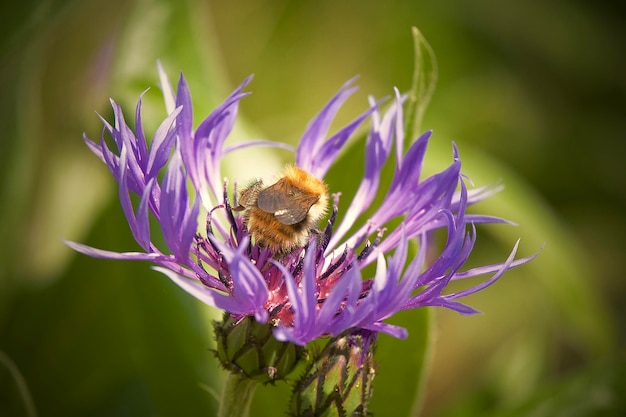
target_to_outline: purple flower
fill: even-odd
[[[112,252],[68,242],[77,251],[98,258],[149,261],[183,289],[206,304],[225,310],[235,317],[253,315],[258,322],[271,322],[276,339],[303,345],[323,335],[337,335],[348,329],[382,332],[406,338],[406,329],[388,324],[385,320],[400,310],[429,306],[446,307],[465,315],[478,312],[457,300],[491,285],[509,269],[530,261],[535,256],[514,260],[517,244],[505,262],[461,271],[476,242],[476,223],[508,223],[500,218],[465,213],[467,207],[497,192],[499,187],[485,187],[468,191],[461,170],[461,162],[455,146],[450,166],[435,175],[423,177],[422,167],[431,132],[426,132],[411,144],[406,152],[403,125],[402,98],[396,89],[395,98],[383,114],[373,99],[366,111],[336,133],[328,135],[330,124],[343,103],[356,89],[349,80],[310,123],[295,151],[295,165],[322,180],[356,129],[369,119],[371,124],[366,140],[365,171],[358,189],[347,209],[339,210],[339,194],[333,194],[333,210],[325,229],[311,234],[308,244],[281,256],[268,248],[258,246],[248,232],[242,213],[234,211],[221,172],[221,161],[224,156],[246,146],[275,146],[289,149],[289,145],[272,142],[253,142],[229,146],[224,145],[236,120],[239,102],[246,94],[243,90],[251,79],[246,80],[194,130],[190,91],[181,74],[175,97],[161,69],[161,78],[169,115],[161,124],[151,140],[147,139],[142,127],[140,98],[135,115],[135,132],[128,126],[119,105],[111,101],[116,122],[112,125],[103,119],[104,129],[99,144],[84,137],[88,146],[107,166],[119,185],[119,198],[133,235],[141,248],[139,252]],[[491,275],[480,284],[456,293],[443,292],[451,281],[480,275]],[[391,157],[396,167],[389,189],[379,191],[381,170]],[[158,221],[167,247],[156,247],[152,238],[148,220],[151,215]],[[438,256],[432,257],[432,232],[439,229],[447,231],[447,239]],[[382,203],[365,222],[362,218],[378,193],[385,196]],[[409,244],[416,241],[417,255],[409,257]],[[373,276],[363,271],[369,264],[376,264]],[[116,149],[112,150],[104,139],[111,136]],[[138,195],[138,203],[132,204],[130,193]]]

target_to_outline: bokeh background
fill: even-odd
[[[427,159],[432,170],[450,162],[452,140],[458,144],[466,172],[478,186],[502,181],[506,189],[476,209],[516,221],[519,227],[482,226],[473,263],[502,261],[519,236],[522,256],[546,247],[534,262],[512,272],[493,287],[467,300],[486,314],[467,318],[445,311],[404,313],[396,320],[410,327],[411,335],[405,342],[381,336],[373,407],[377,416],[446,416],[570,416],[623,415],[626,389],[624,239],[626,235],[625,115],[626,81],[626,13],[607,1],[536,0],[496,1],[308,1],[29,0],[1,3],[0,14],[0,416],[213,416],[223,374],[210,353],[210,320],[216,313],[198,304],[146,265],[96,260],[72,252],[61,241],[66,238],[113,250],[136,250],[117,202],[115,184],[104,166],[85,148],[80,135],[98,138],[101,127],[95,111],[110,119],[109,96],[122,103],[130,118],[140,92],[151,87],[144,100],[148,131],[153,131],[164,112],[155,63],[159,58],[173,81],[182,69],[193,91],[196,120],[200,120],[245,77],[254,72],[253,95],[242,101],[237,139],[263,138],[296,142],[309,120],[346,80],[358,74],[360,89],[338,117],[345,122],[365,108],[367,95],[389,96],[394,86],[408,91],[414,66],[410,26],[418,26],[435,51],[440,68],[437,89],[421,126],[435,131]],[[252,416],[284,415],[286,388],[260,387]],[[243,177],[256,166],[246,155],[226,162],[230,174]],[[262,169],[285,162],[284,155],[265,155]],[[426,353],[429,364],[422,380],[420,363]],[[433,342],[425,351],[423,340]]]

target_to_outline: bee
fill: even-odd
[[[243,222],[255,243],[262,247],[267,247],[276,254],[283,255],[307,244],[320,219],[325,215],[329,201],[327,187],[325,183],[303,170],[295,166],[287,166],[275,183],[269,186],[265,186],[262,180],[258,179],[239,192],[235,211],[243,211]]]

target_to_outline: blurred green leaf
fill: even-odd
[[[488,385],[483,385],[472,395],[450,405],[445,413],[439,414],[448,417],[461,417],[469,415],[478,415],[500,417],[603,417],[622,416],[626,414],[626,401],[623,395],[626,390],[626,363],[623,357],[608,358],[593,366],[587,366],[577,371],[553,379],[540,381],[535,387],[534,394],[515,407],[510,407],[498,405],[498,387],[492,384]]]
[[[496,416],[511,417],[609,417],[626,415],[626,399],[623,395],[626,391],[626,362],[623,357],[602,361],[599,365],[580,370],[571,375],[561,378],[557,383],[546,383],[537,391],[537,395],[522,406],[514,410],[507,412],[501,410],[492,415]]]
[[[431,358],[433,315],[429,307],[397,313],[389,322],[407,328],[409,335],[406,340],[397,339],[383,334],[379,336],[375,358],[379,366],[373,385],[373,398],[371,404],[371,409],[375,416],[418,416],[421,409]]]
[[[170,415],[205,416],[214,414],[216,402],[199,384],[219,387],[222,373],[209,350],[211,329],[204,320],[201,306],[166,278],[149,269],[148,264],[98,260],[77,254],[63,279],[46,288],[24,291],[15,299],[10,309],[12,320],[0,332],[1,347],[22,372],[32,394],[35,406],[41,416]],[[98,247],[132,250],[136,245],[130,238],[129,231],[119,229],[125,222],[119,207],[106,210],[87,242]],[[9,392],[4,385],[0,393]]]

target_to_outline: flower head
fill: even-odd
[[[194,129],[191,96],[183,75],[179,79],[175,97],[161,70],[168,115],[148,141],[142,128],[141,97],[136,109],[134,131],[127,125],[121,107],[111,100],[115,119],[114,125],[104,120],[103,136],[98,143],[84,138],[90,149],[105,163],[119,185],[119,198],[134,238],[142,249],[138,252],[111,252],[68,241],[69,246],[92,257],[149,261],[179,286],[204,303],[227,311],[234,317],[254,316],[258,322],[272,324],[276,339],[302,345],[323,335],[336,336],[348,329],[387,333],[397,337],[406,337],[406,330],[384,321],[400,310],[429,306],[446,307],[465,315],[478,312],[457,300],[486,288],[510,269],[529,261],[532,257],[515,260],[516,244],[506,262],[461,271],[476,242],[475,223],[506,223],[500,218],[465,213],[468,206],[494,194],[498,187],[485,187],[468,191],[461,170],[461,161],[455,146],[449,167],[434,175],[423,176],[422,167],[431,132],[424,133],[404,151],[402,97],[396,89],[394,100],[384,114],[372,99],[368,109],[336,133],[328,135],[330,125],[344,101],[356,90],[349,80],[309,124],[295,151],[295,168],[317,181],[320,195],[292,208],[288,195],[264,192],[270,187],[256,180],[252,194],[229,194],[228,184],[221,177],[221,159],[245,146],[271,146],[290,148],[286,144],[260,141],[228,146],[224,145],[235,122],[238,106],[250,77]],[[323,179],[356,129],[369,119],[371,123],[365,146],[364,176],[348,208],[339,210],[340,190],[333,190],[330,214],[326,225],[316,231],[317,219],[323,216],[324,206],[311,222],[312,206],[326,199]],[[298,226],[300,240],[286,247],[267,245],[250,224],[250,207],[260,210],[259,215],[289,231]],[[455,293],[444,292],[451,280],[491,274],[483,283]],[[432,247],[432,231],[445,229],[448,239],[438,255],[426,261],[427,250]],[[167,247],[157,247],[152,238],[148,220],[152,216],[158,221]],[[388,190],[381,189],[381,171],[390,158],[396,168]],[[384,195],[383,201],[366,220],[362,219],[378,193]],[[418,243],[416,256],[409,256],[410,241]],[[372,263],[376,272],[366,273],[365,268]],[[132,204],[130,194],[138,195],[138,204]],[[106,136],[111,136],[115,149],[108,146]]]

